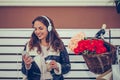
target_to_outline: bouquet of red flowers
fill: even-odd
[[[116,51],[114,46],[107,42],[102,39],[93,38],[91,39],[86,39],[84,33],[80,33],[76,35],[70,39],[70,42],[68,46],[70,50],[76,54],[77,55],[82,55],[90,71],[92,71],[92,72],[97,74],[101,74],[109,70],[110,68],[111,70],[111,64],[114,64],[116,59],[116,55],[115,53]]]
[[[78,42],[78,46],[75,48],[74,49],[75,54],[102,54],[106,52],[107,52],[107,50],[104,44],[104,41],[101,39],[85,39],[87,40],[82,40]]]

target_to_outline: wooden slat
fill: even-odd
[[[17,78],[22,77],[21,71],[0,71],[0,78],[4,77],[5,78],[10,77],[8,78],[12,77],[15,78],[16,77]]]
[[[111,36],[110,34],[111,38],[111,43],[114,45],[120,45],[120,29],[118,28],[116,28],[112,29],[114,28],[110,29],[111,33],[110,32]]]
[[[112,28],[110,29],[111,31],[111,37],[119,37],[120,40],[120,28]]]
[[[65,77],[65,80],[97,80],[95,79],[97,78],[93,79],[88,78],[90,79],[83,78],[85,79],[81,78],[75,79],[76,78],[72,79],[71,78],[67,79]]]
[[[18,62],[14,63],[0,63],[0,67],[1,71],[3,68],[4,70],[8,70],[15,69],[13,70],[21,69],[21,63],[16,63]],[[8,68],[8,66],[9,66],[9,67]]]
[[[14,39],[4,38],[6,39],[2,38],[4,39],[0,39],[0,45],[9,45],[7,46],[11,45],[9,46],[16,45],[25,45],[29,39]]]
[[[89,79],[83,78],[85,79],[81,78],[76,79],[74,78],[75,79],[67,78],[67,79],[65,78],[64,80],[97,80],[95,79]],[[20,78],[18,79],[15,78],[15,79],[14,78],[10,79],[12,78],[7,79],[3,78],[2,79],[0,78],[2,80],[22,80],[24,80]]]
[[[92,77],[90,78],[94,77],[95,79],[96,75],[95,74],[89,71],[71,71],[67,74],[65,74],[65,77],[71,77],[72,78],[73,77],[78,78],[82,77],[83,78],[88,78]]]
[[[100,29],[73,29],[75,30],[71,29],[65,29],[67,30],[63,29],[65,30],[57,30],[61,37],[67,37],[65,36],[70,37],[72,37],[78,33],[80,32],[84,32],[87,38],[88,37],[94,37],[95,35],[99,30]],[[108,36],[109,34],[109,30],[106,30],[106,32],[105,36]]]
[[[22,80],[24,80],[20,78],[18,79],[15,78],[15,79],[14,78],[10,79],[12,78],[7,79],[3,78],[2,79],[0,78],[2,80]],[[82,80],[84,79],[82,78],[75,79],[74,77],[74,79],[68,78],[66,79],[66,78],[63,80]],[[86,79],[86,77],[84,80],[95,80],[97,79]]]
[[[94,37],[95,35],[99,30],[100,29],[73,29],[75,30],[71,29],[56,29],[58,33],[60,36],[61,37],[72,37],[78,33],[80,32],[84,32],[87,37]],[[0,29],[0,37],[30,37],[33,30],[34,29],[29,28],[27,29]],[[107,38],[109,34],[109,30],[106,30],[105,38],[107,35]],[[8,34],[5,33],[6,31],[7,33]]]
[[[20,70],[21,68],[21,63],[16,63],[18,62],[14,63],[0,63],[0,70],[3,70],[1,69],[6,70],[12,70],[10,69],[15,70]],[[88,68],[86,64],[84,63],[71,63],[71,70],[88,70]],[[8,68],[8,66],[9,66],[9,67]]]
[[[23,51],[24,47],[25,46],[0,46],[0,54],[12,54],[10,53],[14,54],[18,54],[19,52],[19,54]],[[72,53],[68,47],[66,47],[67,50],[69,54],[73,54],[73,51]]]
[[[25,42],[26,44],[29,40],[30,39],[26,39],[22,38],[24,39],[18,38],[20,39],[16,38],[13,39],[9,38],[3,38],[1,39],[0,40],[0,45],[9,45],[7,46],[12,45],[25,45]],[[69,45],[68,44],[70,40],[71,39],[62,39],[62,40],[65,45]]]
[[[22,55],[0,55],[0,62],[3,61],[14,62],[17,61],[15,62],[19,61],[18,62],[22,61]],[[84,60],[82,56],[81,55],[77,56],[79,55],[75,56],[77,55],[70,55],[69,58],[70,56],[70,61],[73,62],[84,62]]]
[[[89,71],[70,71],[69,73],[64,75],[66,79],[67,78],[95,78],[97,76],[95,74]],[[0,71],[0,78],[4,77],[5,78],[9,77],[10,78],[18,78],[22,77],[21,71]]]
[[[111,39],[111,44],[116,45],[120,45],[120,39]]]
[[[30,40],[28,39],[20,39],[22,38],[18,39],[19,38],[15,39],[5,38],[6,39],[3,38],[1,39],[0,40],[0,45],[9,45],[7,46],[12,45],[10,46],[15,45],[26,45],[24,44]],[[70,39],[62,39],[62,40],[64,44],[64,45],[68,45],[70,41]],[[109,41],[109,39],[104,39],[107,41]],[[113,41],[114,43],[114,38]],[[116,40],[116,39],[115,38],[115,40]]]
[[[17,28],[15,29],[0,29],[0,37],[30,37],[33,30],[31,29],[21,29]],[[6,35],[6,33],[7,33],[7,34]]]
[[[22,52],[24,48],[25,47],[14,47],[10,46],[12,47],[8,46],[10,47],[0,47],[0,53],[4,53],[4,54],[8,53],[6,54],[11,53],[9,54],[13,53],[17,54]]]
[[[0,55],[0,62],[16,62],[17,64],[18,61],[22,61],[22,56],[20,55]]]

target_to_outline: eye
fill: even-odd
[[[44,29],[40,26],[39,29],[42,30]]]

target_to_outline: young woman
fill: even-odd
[[[38,17],[34,19],[32,23],[33,25],[34,30],[29,41],[27,43],[24,49],[26,52],[22,57],[23,61],[22,62],[22,70],[21,68],[23,75],[23,79],[26,80],[26,79],[29,80],[64,80],[63,74],[65,74],[69,72],[71,68],[70,62],[69,60],[69,56],[67,51],[64,45],[55,29],[54,25],[52,21],[49,17],[45,16],[38,16]],[[30,56],[30,55],[34,55],[35,56]]]

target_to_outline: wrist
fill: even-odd
[[[25,67],[28,71],[31,67],[33,65],[31,64],[26,64]]]
[[[57,63],[57,66],[54,70],[55,73],[59,75],[60,73],[61,75],[61,64],[59,63]]]

